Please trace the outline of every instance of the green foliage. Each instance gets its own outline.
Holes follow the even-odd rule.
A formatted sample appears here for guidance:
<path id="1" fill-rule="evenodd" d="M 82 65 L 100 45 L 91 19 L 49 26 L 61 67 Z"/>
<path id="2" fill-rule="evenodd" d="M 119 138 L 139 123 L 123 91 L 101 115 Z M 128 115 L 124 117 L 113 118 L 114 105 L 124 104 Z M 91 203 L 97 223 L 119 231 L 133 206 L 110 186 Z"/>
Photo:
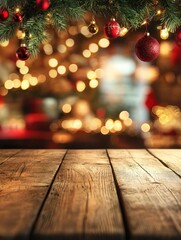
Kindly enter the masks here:
<path id="1" fill-rule="evenodd" d="M 46 11 L 40 10 L 36 5 L 36 0 L 0 0 L 0 8 L 6 7 L 10 14 L 9 18 L 5 21 L 0 22 L 0 41 L 11 39 L 16 33 L 16 29 L 21 29 L 27 34 L 23 41 L 26 43 L 29 50 L 32 55 L 36 55 L 40 44 L 48 38 L 47 30 L 50 25 L 58 31 L 66 28 L 71 19 L 75 19 L 77 20 L 84 16 L 85 12 L 89 11 L 96 15 L 101 15 L 108 19 L 111 17 L 115 17 L 120 24 L 129 28 L 136 29 L 140 27 L 144 20 L 154 21 L 154 17 L 156 13 L 156 10 L 161 9 L 162 13 L 160 17 L 160 24 L 164 24 L 170 31 L 174 32 L 177 27 L 181 25 L 181 5 L 180 0 L 160 0 L 158 5 L 155 0 L 152 1 L 148 0 L 92 0 L 51 0 L 51 7 Z M 19 7 L 24 16 L 22 24 L 18 24 L 13 21 L 13 15 L 17 7 Z"/>
<path id="2" fill-rule="evenodd" d="M 161 18 L 161 22 L 166 25 L 168 29 L 172 32 L 174 32 L 178 26 L 179 27 L 181 24 L 181 1 L 175 1 L 165 0 L 161 0 L 160 2 L 164 10 L 164 14 Z"/>

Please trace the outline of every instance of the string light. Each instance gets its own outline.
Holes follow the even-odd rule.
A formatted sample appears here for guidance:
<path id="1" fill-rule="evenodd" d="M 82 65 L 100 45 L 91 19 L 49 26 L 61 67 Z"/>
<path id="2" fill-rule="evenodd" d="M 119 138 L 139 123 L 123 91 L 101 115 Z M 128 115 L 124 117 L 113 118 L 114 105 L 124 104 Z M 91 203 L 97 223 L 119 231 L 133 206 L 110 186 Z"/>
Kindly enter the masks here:
<path id="1" fill-rule="evenodd" d="M 122 37 L 126 35 L 128 31 L 129 30 L 125 27 L 124 27 L 120 29 L 120 37 Z"/>
<path id="2" fill-rule="evenodd" d="M 167 28 L 164 26 L 163 25 L 160 31 L 160 38 L 164 40 L 168 38 L 169 37 L 169 33 Z"/>
<path id="3" fill-rule="evenodd" d="M 159 9 L 156 11 L 156 15 L 161 15 L 162 11 Z"/>
<path id="4" fill-rule="evenodd" d="M 145 25 L 148 24 L 148 21 L 146 20 L 145 19 L 141 25 Z"/>
<path id="5" fill-rule="evenodd" d="M 20 8 L 18 6 L 15 10 L 16 13 L 20 12 Z"/>

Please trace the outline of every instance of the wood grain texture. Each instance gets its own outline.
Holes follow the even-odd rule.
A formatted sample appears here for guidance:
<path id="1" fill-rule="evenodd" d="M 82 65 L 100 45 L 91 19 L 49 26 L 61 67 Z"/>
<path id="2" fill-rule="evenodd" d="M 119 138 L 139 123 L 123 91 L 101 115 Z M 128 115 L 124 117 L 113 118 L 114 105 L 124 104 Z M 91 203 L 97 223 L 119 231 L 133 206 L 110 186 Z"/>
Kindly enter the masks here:
<path id="1" fill-rule="evenodd" d="M 176 173 L 181 177 L 181 150 L 179 149 L 166 149 L 168 150 L 162 149 L 149 149 L 149 152 L 159 159 L 165 164 L 166 164 L 168 168 L 169 168 Z"/>
<path id="2" fill-rule="evenodd" d="M 181 239 L 181 180 L 174 172 L 165 166 L 145 150 L 110 150 L 108 151 L 123 200 L 130 232 L 131 235 L 131 239 L 151 239 L 149 240 L 158 239 Z"/>
<path id="3" fill-rule="evenodd" d="M 110 165 L 105 150 L 70 150 L 67 155 L 55 180 L 49 195 L 42 211 L 32 239 L 80 239 L 89 239 L 93 240 L 100 239 L 108 240 L 115 239 L 124 239 L 124 229 L 114 182 Z"/>
<path id="4" fill-rule="evenodd" d="M 31 230 L 32 225 L 36 218 L 41 205 L 45 197 L 52 180 L 58 168 L 65 153 L 65 150 L 53 150 L 49 151 L 45 150 L 0 150 L 0 239 L 27 239 Z"/>

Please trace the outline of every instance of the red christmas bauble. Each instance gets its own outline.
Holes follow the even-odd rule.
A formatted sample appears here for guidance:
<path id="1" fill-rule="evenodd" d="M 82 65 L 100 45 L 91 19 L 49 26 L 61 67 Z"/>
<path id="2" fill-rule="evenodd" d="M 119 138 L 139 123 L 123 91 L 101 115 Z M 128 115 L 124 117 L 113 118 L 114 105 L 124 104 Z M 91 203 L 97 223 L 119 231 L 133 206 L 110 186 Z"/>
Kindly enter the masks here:
<path id="1" fill-rule="evenodd" d="M 19 12 L 18 12 L 14 14 L 13 18 L 14 22 L 19 23 L 21 23 L 23 20 L 23 15 Z"/>
<path id="2" fill-rule="evenodd" d="M 181 46 L 181 26 L 179 27 L 178 27 L 175 33 L 175 39 L 176 43 L 180 48 Z"/>
<path id="3" fill-rule="evenodd" d="M 28 59 L 30 56 L 30 54 L 25 46 L 22 46 L 18 48 L 16 52 L 16 57 L 20 60 L 24 61 Z"/>
<path id="4" fill-rule="evenodd" d="M 143 36 L 145 37 L 140 38 L 136 44 L 135 49 L 136 54 L 138 58 L 142 61 L 146 62 L 150 62 L 156 59 L 158 56 L 160 52 L 160 46 L 157 40 L 154 38 L 148 35 Z"/>
<path id="5" fill-rule="evenodd" d="M 36 4 L 41 10 L 46 11 L 50 6 L 50 1 L 48 0 L 36 0 Z"/>
<path id="6" fill-rule="evenodd" d="M 5 8 L 1 9 L 0 10 L 0 21 L 4 21 L 9 17 L 9 13 L 7 9 Z"/>
<path id="7" fill-rule="evenodd" d="M 114 20 L 116 19 L 112 19 L 107 23 L 106 24 L 104 27 L 104 30 L 105 34 L 108 38 L 112 38 L 112 39 L 116 38 L 120 36 L 120 27 L 119 23 Z"/>

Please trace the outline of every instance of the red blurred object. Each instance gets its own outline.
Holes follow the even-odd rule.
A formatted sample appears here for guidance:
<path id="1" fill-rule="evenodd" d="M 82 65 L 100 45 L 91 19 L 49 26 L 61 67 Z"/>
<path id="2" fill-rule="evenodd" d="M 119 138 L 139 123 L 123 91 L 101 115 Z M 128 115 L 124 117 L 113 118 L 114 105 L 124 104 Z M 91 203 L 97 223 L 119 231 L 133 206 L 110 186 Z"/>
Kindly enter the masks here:
<path id="1" fill-rule="evenodd" d="M 174 37 L 175 35 L 175 39 L 176 43 L 178 46 L 179 47 L 181 48 L 181 26 L 179 27 L 178 27 L 176 31 Z"/>
<path id="2" fill-rule="evenodd" d="M 146 99 L 145 100 L 145 106 L 146 106 L 148 110 L 152 110 L 153 107 L 157 105 L 158 105 L 158 104 L 157 100 L 153 91 L 151 90 L 147 95 Z"/>
<path id="3" fill-rule="evenodd" d="M 40 131 L 49 131 L 50 129 L 49 130 L 50 123 L 47 116 L 45 115 L 47 114 L 41 113 L 30 113 L 25 116 L 26 128 L 27 130 Z"/>
<path id="4" fill-rule="evenodd" d="M 9 13 L 7 9 L 5 8 L 1 9 L 0 10 L 0 21 L 6 21 L 4 20 L 8 19 L 9 15 Z"/>
<path id="5" fill-rule="evenodd" d="M 97 117 L 100 118 L 104 118 L 106 113 L 104 108 L 98 108 L 96 112 L 97 113 Z"/>
<path id="6" fill-rule="evenodd" d="M 19 23 L 21 23 L 23 20 L 23 15 L 19 12 L 18 12 L 14 14 L 13 18 L 14 22 Z"/>
<path id="7" fill-rule="evenodd" d="M 39 8 L 44 11 L 46 11 L 50 6 L 50 1 L 48 0 L 36 0 L 36 3 Z"/>
<path id="8" fill-rule="evenodd" d="M 109 38 L 113 38 L 112 39 L 116 38 L 120 36 L 120 26 L 118 22 L 117 23 L 113 17 L 112 19 L 109 19 L 111 20 L 107 23 L 106 24 L 104 28 L 105 35 Z"/>
<path id="9" fill-rule="evenodd" d="M 30 54 L 25 46 L 21 46 L 21 47 L 17 49 L 16 53 L 16 57 L 20 60 L 24 61 L 28 59 L 30 56 Z"/>
<path id="10" fill-rule="evenodd" d="M 181 48 L 179 47 L 177 47 L 179 46 L 175 44 L 173 47 L 170 57 L 173 64 L 176 65 L 180 65 L 181 63 Z"/>
<path id="11" fill-rule="evenodd" d="M 136 54 L 138 58 L 142 61 L 146 62 L 150 62 L 156 59 L 158 56 L 160 52 L 160 46 L 158 42 L 155 38 L 151 37 L 152 36 L 145 35 L 144 37 L 140 38 L 136 44 L 135 49 Z"/>

